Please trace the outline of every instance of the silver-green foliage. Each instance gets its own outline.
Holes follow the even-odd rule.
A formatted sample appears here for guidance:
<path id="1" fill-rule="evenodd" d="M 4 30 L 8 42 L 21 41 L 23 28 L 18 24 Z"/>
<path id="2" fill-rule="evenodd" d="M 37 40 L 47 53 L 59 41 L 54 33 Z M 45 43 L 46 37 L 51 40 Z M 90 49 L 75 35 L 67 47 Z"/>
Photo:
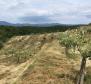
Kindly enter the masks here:
<path id="1" fill-rule="evenodd" d="M 75 47 L 77 44 L 77 40 L 73 38 L 77 38 L 75 37 L 74 37 L 67 32 L 65 32 L 61 33 L 60 37 L 61 35 L 60 39 L 60 43 L 67 47 L 68 48 Z"/>
<path id="2" fill-rule="evenodd" d="M 90 57 L 91 55 L 91 46 L 90 48 L 91 44 L 91 40 L 89 36 L 88 38 L 86 35 L 87 31 L 81 30 L 77 31 L 79 32 L 76 32 L 72 33 L 74 32 L 70 33 L 70 31 L 68 31 L 61 33 L 60 38 L 60 44 L 64 45 L 66 48 L 72 48 L 76 49 L 77 47 L 77 49 L 81 55 L 81 56 Z"/>
<path id="3" fill-rule="evenodd" d="M 12 56 L 10 58 L 12 59 L 10 60 L 16 63 L 21 63 L 26 61 L 31 58 L 31 53 L 30 49 L 15 49 L 13 48 L 7 51 L 7 54 L 8 52 L 7 56 L 8 54 Z"/>
<path id="4" fill-rule="evenodd" d="M 82 59 L 79 73 L 77 77 L 77 79 L 76 84 L 83 84 L 84 82 L 85 73 L 86 63 L 86 59 L 89 57 L 91 57 L 91 38 L 87 36 L 89 35 L 86 30 L 84 30 L 80 29 L 82 30 L 78 29 L 80 30 L 75 32 L 69 31 L 63 32 L 61 35 L 60 39 L 60 43 L 64 45 L 64 47 L 65 45 L 68 51 L 70 48 L 74 48 L 75 49 L 76 47 L 79 52 L 81 57 L 82 55 Z"/>

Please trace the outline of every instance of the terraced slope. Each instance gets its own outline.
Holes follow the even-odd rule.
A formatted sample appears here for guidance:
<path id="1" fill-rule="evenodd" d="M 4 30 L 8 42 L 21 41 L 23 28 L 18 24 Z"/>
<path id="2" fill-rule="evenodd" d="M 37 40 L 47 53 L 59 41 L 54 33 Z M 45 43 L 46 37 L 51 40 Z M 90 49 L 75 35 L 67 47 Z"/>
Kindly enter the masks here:
<path id="1" fill-rule="evenodd" d="M 59 36 L 59 32 L 57 33 L 52 33 L 38 34 L 24 35 L 15 36 L 11 37 L 8 41 L 3 44 L 3 46 L 0 51 L 0 84 L 74 84 L 75 80 L 76 73 L 79 69 L 80 63 L 80 59 L 72 59 L 66 56 L 65 49 L 65 47 L 64 47 L 59 44 L 59 39 L 58 41 Z M 90 61 L 87 62 L 88 70 L 88 74 L 91 72 L 91 68 Z M 89 84 L 91 83 L 91 81 L 87 80 L 89 81 Z M 90 75 L 87 75 L 87 76 L 91 77 Z"/>

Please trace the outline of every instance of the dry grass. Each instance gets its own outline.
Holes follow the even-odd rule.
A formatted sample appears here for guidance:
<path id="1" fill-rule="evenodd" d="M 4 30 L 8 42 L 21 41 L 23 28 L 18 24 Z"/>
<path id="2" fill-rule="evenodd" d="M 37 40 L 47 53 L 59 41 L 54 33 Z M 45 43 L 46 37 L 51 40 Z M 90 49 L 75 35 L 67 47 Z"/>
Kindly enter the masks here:
<path id="1" fill-rule="evenodd" d="M 79 69 L 80 64 L 79 63 L 80 60 L 76 59 L 71 59 L 67 57 L 65 51 L 65 47 L 62 47 L 59 43 L 58 39 L 57 38 L 59 37 L 59 33 L 50 33 L 48 34 L 32 35 L 20 36 L 16 36 L 12 37 L 9 41 L 5 43 L 3 48 L 0 51 L 0 84 L 74 84 L 75 80 L 75 78 L 76 74 Z M 18 61 L 14 58 L 18 56 L 21 57 L 20 61 L 19 63 L 15 62 Z M 26 61 L 25 58 L 23 59 L 24 56 L 25 56 L 27 57 Z M 88 73 L 91 73 L 89 72 L 91 69 L 88 69 Z M 74 33 L 75 29 L 73 32 L 73 30 L 70 32 Z M 21 60 L 25 60 L 23 61 Z M 19 54 L 16 54 L 17 53 Z M 89 66 L 90 68 L 90 65 Z"/>

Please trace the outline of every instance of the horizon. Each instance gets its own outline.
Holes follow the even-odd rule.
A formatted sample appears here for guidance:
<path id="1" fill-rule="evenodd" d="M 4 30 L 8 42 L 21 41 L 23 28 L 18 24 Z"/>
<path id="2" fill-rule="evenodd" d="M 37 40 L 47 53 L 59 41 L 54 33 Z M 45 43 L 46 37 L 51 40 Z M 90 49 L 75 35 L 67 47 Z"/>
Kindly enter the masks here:
<path id="1" fill-rule="evenodd" d="M 91 4 L 90 6 L 91 0 L 86 1 L 84 0 L 75 0 L 77 1 L 73 0 L 68 1 L 66 0 L 55 0 L 57 1 L 52 0 L 48 1 L 50 0 L 42 1 L 44 0 L 30 0 L 32 1 L 28 0 L 27 1 L 25 0 L 11 0 L 13 1 L 7 0 L 0 0 L 0 8 L 1 12 L 0 17 L 0 21 L 3 21 L 11 23 L 19 23 L 23 24 L 21 23 L 36 24 L 44 24 L 48 23 L 49 24 L 53 23 L 66 24 L 86 24 L 91 23 Z"/>
<path id="2" fill-rule="evenodd" d="M 0 25 L 3 25 L 1 24 L 6 25 L 31 25 L 29 26 L 36 25 L 52 25 L 50 26 L 55 25 L 53 26 L 58 25 L 89 25 L 91 23 L 79 24 L 81 23 L 77 24 L 68 24 L 56 23 L 16 23 L 5 21 L 0 21 Z"/>

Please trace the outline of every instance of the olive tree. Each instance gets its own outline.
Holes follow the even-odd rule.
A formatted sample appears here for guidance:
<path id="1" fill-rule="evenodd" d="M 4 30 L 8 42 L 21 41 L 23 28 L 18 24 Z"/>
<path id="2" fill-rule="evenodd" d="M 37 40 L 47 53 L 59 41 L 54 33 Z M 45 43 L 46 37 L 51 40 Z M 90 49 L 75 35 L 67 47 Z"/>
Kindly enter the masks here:
<path id="1" fill-rule="evenodd" d="M 87 58 L 90 58 L 91 56 L 91 46 L 90 48 L 91 44 L 91 40 L 89 36 L 88 38 L 86 34 L 87 34 L 87 32 L 83 30 L 79 30 L 78 32 L 71 33 L 73 32 L 67 31 L 62 33 L 60 39 L 60 43 L 64 45 L 65 46 L 67 50 L 71 48 L 74 48 L 75 49 L 76 47 L 79 53 L 82 58 L 81 64 L 80 68 L 79 73 L 77 76 L 77 79 L 76 84 L 83 84 L 84 82 L 85 70 L 86 66 L 86 62 Z"/>

